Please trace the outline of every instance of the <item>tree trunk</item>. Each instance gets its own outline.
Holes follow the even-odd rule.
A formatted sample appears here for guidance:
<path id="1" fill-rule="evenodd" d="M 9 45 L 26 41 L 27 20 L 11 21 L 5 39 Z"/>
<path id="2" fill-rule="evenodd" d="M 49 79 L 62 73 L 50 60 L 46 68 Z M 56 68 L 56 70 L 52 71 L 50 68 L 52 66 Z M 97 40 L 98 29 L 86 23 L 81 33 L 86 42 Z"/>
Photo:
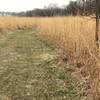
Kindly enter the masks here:
<path id="1" fill-rule="evenodd" d="M 99 0 L 96 0 L 96 35 L 95 33 L 96 45 L 98 49 L 99 47 Z"/>

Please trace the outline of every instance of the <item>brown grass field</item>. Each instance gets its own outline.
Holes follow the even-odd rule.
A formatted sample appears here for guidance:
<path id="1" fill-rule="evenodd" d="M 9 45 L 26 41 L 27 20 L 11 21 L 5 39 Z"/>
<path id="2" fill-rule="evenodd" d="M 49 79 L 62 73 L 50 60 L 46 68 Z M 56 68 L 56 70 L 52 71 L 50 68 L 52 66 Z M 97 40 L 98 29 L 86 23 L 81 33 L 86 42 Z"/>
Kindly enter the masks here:
<path id="1" fill-rule="evenodd" d="M 10 30 L 22 29 L 31 28 L 37 28 L 37 35 L 38 35 L 45 40 L 48 44 L 52 45 L 55 50 L 59 53 L 64 61 L 75 66 L 76 70 L 72 75 L 72 76 L 78 80 L 78 84 L 81 88 L 82 85 L 85 90 L 86 90 L 87 94 L 85 94 L 85 96 L 88 94 L 92 95 L 95 99 L 93 100 L 96 100 L 100 94 L 100 84 L 99 80 L 100 74 L 99 75 L 100 70 L 99 51 L 96 47 L 95 38 L 95 19 L 93 19 L 89 17 L 74 17 L 70 16 L 68 17 L 54 17 L 38 18 L 40 17 L 34 18 L 27 18 L 19 17 L 21 18 L 15 17 L 0 17 L 0 31 L 3 32 Z"/>

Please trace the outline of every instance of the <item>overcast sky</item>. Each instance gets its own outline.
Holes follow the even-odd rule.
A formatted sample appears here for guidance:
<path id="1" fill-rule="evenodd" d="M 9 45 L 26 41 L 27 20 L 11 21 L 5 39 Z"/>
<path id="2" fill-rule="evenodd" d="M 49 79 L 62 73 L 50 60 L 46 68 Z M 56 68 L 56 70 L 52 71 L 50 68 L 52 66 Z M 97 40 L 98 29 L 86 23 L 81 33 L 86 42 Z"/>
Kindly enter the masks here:
<path id="1" fill-rule="evenodd" d="M 43 8 L 46 4 L 46 6 L 51 3 L 57 3 L 59 7 L 60 6 L 65 5 L 69 3 L 69 1 L 72 1 L 70 0 L 0 0 L 0 11 L 13 11 L 11 12 L 16 11 L 14 12 L 18 11 L 16 12 L 22 11 L 31 10 L 35 8 Z"/>

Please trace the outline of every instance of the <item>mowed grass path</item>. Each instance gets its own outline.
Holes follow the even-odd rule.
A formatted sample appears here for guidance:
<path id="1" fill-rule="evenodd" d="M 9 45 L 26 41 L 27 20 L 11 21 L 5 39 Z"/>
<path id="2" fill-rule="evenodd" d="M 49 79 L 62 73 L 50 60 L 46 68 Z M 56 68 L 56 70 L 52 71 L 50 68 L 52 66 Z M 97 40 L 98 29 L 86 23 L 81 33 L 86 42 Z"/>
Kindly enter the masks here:
<path id="1" fill-rule="evenodd" d="M 71 72 L 67 70 L 66 65 L 62 62 L 57 54 L 48 47 L 36 36 L 34 31 L 30 30 L 22 30 L 14 32 L 9 32 L 9 33 L 5 35 L 1 35 L 0 40 L 0 100 L 79 100 L 79 98 L 77 96 L 77 91 L 75 87 L 75 83 L 74 83 L 72 78 L 71 77 Z"/>

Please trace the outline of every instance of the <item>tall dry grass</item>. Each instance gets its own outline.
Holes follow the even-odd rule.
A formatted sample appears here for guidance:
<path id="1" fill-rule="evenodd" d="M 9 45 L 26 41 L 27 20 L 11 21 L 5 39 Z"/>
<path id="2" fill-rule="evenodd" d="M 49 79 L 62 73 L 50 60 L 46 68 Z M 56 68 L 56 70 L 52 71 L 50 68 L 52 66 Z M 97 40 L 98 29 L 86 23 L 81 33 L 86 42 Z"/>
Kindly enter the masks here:
<path id="1" fill-rule="evenodd" d="M 3 16 L 5 17 L 0 17 L 0 32 L 2 32 L 8 30 L 14 30 L 19 29 L 32 28 L 34 27 L 36 22 L 35 18 L 31 18 L 21 17 L 14 17 L 8 16 L 10 17 Z"/>
<path id="2" fill-rule="evenodd" d="M 52 44 L 62 56 L 63 60 L 75 66 L 76 67 L 76 71 L 72 74 L 74 78 L 75 78 L 79 80 L 78 83 L 79 87 L 82 87 L 80 91 L 80 93 L 84 98 L 86 97 L 90 99 L 88 100 L 98 100 L 100 99 L 99 94 L 100 96 L 100 67 L 99 56 L 99 52 L 97 48 L 96 49 L 95 36 L 95 25 L 96 25 L 95 21 L 96 20 L 89 17 L 73 17 L 69 16 L 71 17 L 63 17 L 45 18 L 41 18 L 40 21 L 39 25 L 36 25 L 40 27 L 39 32 L 40 30 L 40 35 Z"/>
<path id="3" fill-rule="evenodd" d="M 1 32 L 7 30 L 23 29 L 28 28 L 37 28 L 38 32 L 37 34 L 40 36 L 53 46 L 62 57 L 63 60 L 75 66 L 75 72 L 72 73 L 72 76 L 78 80 L 77 85 L 79 88 L 80 86 L 79 93 L 83 98 L 82 100 L 88 100 L 87 97 L 90 100 L 100 100 L 100 62 L 99 51 L 96 47 L 95 38 L 95 19 L 93 19 L 89 17 L 74 17 L 70 16 L 68 17 L 49 17 L 41 18 L 43 17 L 33 18 L 27 18 L 19 17 L 21 18 L 15 17 L 0 17 L 0 30 Z"/>

